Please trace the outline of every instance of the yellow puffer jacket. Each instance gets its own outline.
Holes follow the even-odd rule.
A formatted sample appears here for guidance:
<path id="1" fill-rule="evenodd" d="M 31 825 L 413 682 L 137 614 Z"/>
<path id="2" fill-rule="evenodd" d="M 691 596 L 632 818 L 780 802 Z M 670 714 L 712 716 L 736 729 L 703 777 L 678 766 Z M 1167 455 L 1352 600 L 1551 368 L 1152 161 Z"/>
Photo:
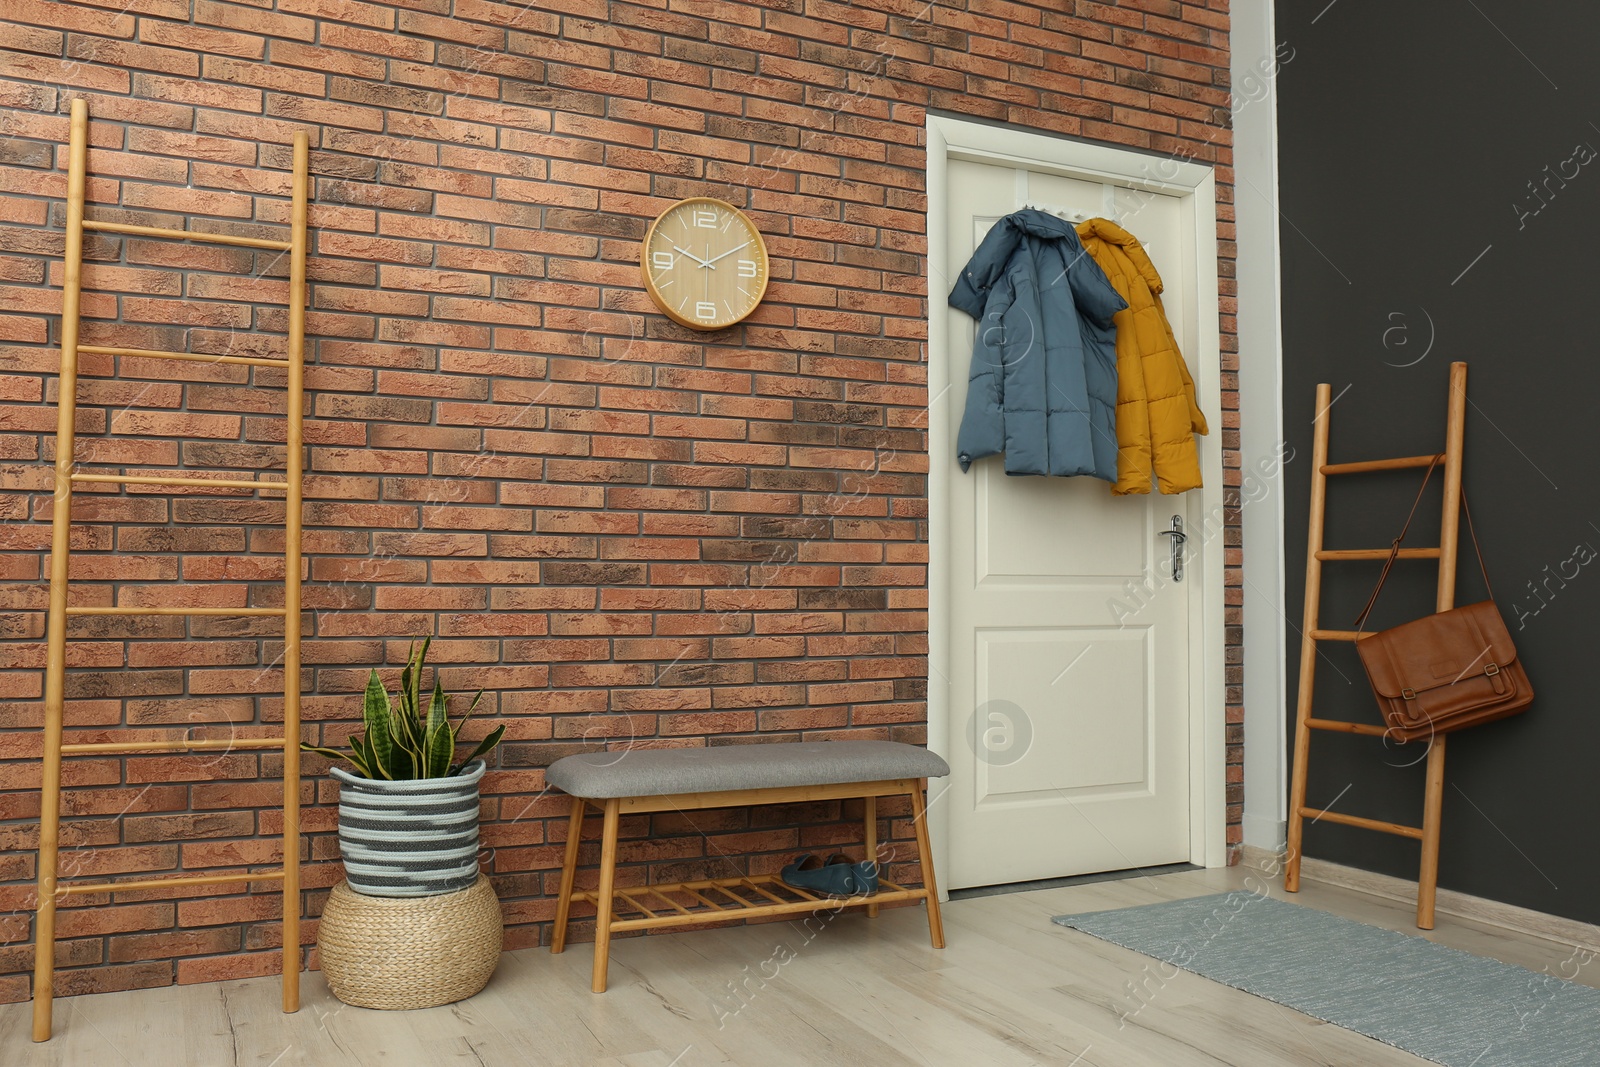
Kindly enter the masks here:
<path id="1" fill-rule="evenodd" d="M 1112 490 L 1116 494 L 1145 494 L 1151 491 L 1151 469 L 1162 493 L 1179 493 L 1202 485 L 1194 434 L 1208 434 L 1207 422 L 1196 404 L 1194 385 L 1158 298 L 1164 283 L 1137 239 L 1120 227 L 1104 218 L 1093 218 L 1076 227 L 1082 244 L 1129 306 L 1115 316 L 1118 387 L 1116 426 L 1119 450 L 1118 478 Z"/>

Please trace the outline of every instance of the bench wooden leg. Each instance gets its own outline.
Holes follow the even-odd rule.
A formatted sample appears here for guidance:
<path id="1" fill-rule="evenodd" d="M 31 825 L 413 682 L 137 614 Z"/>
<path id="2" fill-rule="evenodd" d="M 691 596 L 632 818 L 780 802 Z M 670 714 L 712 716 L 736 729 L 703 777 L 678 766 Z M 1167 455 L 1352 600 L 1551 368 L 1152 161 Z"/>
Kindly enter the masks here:
<path id="1" fill-rule="evenodd" d="M 877 818 L 876 796 L 866 796 L 864 800 L 864 860 L 874 863 L 878 863 Z M 866 911 L 869 918 L 876 918 L 879 913 L 879 906 L 875 904 L 867 904 Z"/>
<path id="2" fill-rule="evenodd" d="M 914 827 L 918 846 L 919 860 L 924 885 L 927 891 L 926 903 L 931 942 L 934 948 L 943 949 L 945 944 L 927 817 L 927 808 L 924 795 L 926 788 L 926 779 L 922 779 L 910 794 Z"/>
<path id="3" fill-rule="evenodd" d="M 599 877 L 595 948 L 592 989 L 596 993 L 606 992 L 613 905 L 613 899 L 620 813 L 620 800 L 613 798 L 605 801 Z"/>
<path id="4" fill-rule="evenodd" d="M 586 810 L 586 801 L 575 796 L 572 801 L 568 835 L 565 851 L 563 868 L 551 945 L 551 953 L 559 953 L 564 950 L 572 895 L 574 886 L 583 822 Z"/>

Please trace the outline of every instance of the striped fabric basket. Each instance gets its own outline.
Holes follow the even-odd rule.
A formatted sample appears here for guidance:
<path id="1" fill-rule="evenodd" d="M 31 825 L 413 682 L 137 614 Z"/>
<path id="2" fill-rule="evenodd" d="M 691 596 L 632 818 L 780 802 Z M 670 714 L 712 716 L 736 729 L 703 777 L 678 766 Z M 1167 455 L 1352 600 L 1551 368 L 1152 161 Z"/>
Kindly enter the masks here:
<path id="1" fill-rule="evenodd" d="M 478 877 L 479 809 L 479 783 L 485 771 L 485 762 L 476 759 L 455 777 L 392 781 L 363 778 L 335 765 L 329 772 L 340 782 L 339 841 L 349 888 L 372 897 L 419 897 L 458 892 L 474 885 Z"/>

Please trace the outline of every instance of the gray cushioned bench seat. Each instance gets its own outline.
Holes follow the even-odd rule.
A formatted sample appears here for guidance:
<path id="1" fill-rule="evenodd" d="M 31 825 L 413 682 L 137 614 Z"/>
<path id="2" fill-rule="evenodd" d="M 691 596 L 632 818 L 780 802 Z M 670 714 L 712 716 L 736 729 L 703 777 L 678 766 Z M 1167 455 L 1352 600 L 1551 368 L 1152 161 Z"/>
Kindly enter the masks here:
<path id="1" fill-rule="evenodd" d="M 547 768 L 546 781 L 575 797 L 598 799 L 940 777 L 949 774 L 947 761 L 923 748 L 891 741 L 862 740 L 858 741 L 780 742 L 697 748 L 641 749 L 587 753 L 564 757 Z"/>

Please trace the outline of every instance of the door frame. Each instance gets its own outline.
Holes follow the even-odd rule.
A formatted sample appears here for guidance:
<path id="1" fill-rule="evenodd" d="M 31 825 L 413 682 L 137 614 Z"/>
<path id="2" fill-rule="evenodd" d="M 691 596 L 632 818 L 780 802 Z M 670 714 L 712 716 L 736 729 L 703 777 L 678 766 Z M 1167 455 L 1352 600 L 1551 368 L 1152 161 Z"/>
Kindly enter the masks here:
<path id="1" fill-rule="evenodd" d="M 1214 431 L 1199 442 L 1203 488 L 1170 500 L 1191 534 L 1189 572 L 1199 578 L 1189 592 L 1190 862 L 1205 867 L 1226 866 L 1226 709 L 1224 589 L 1224 511 L 1218 251 L 1214 168 L 1179 159 L 929 113 L 926 128 L 928 209 L 929 591 L 928 745 L 948 760 L 961 754 L 963 723 L 952 722 L 948 689 L 950 653 L 950 477 L 955 464 L 946 462 L 954 446 L 947 418 L 936 417 L 951 385 L 944 297 L 955 282 L 943 272 L 947 253 L 948 164 L 954 160 L 1020 167 L 1177 198 L 1190 224 L 1185 227 L 1185 256 L 1192 259 L 1196 282 L 1194 351 L 1185 354 L 1193 373 L 1198 403 Z M 939 787 L 935 784 L 928 814 L 939 883 L 946 885 L 952 832 L 948 805 L 938 804 Z"/>

